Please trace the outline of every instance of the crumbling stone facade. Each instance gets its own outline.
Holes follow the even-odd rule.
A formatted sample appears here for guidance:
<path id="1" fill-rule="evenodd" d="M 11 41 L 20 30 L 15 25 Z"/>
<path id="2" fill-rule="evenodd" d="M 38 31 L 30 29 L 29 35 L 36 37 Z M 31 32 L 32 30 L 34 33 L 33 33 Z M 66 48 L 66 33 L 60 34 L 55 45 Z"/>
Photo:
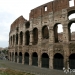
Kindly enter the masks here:
<path id="1" fill-rule="evenodd" d="M 68 18 L 71 14 L 75 13 L 75 6 L 71 7 L 69 7 L 69 0 L 55 0 L 51 2 L 50 2 L 35 8 L 31 10 L 29 18 L 29 21 L 28 21 L 21 16 L 14 21 L 11 25 L 9 36 L 9 60 L 19 63 L 31 65 L 53 69 L 63 69 L 63 67 L 69 68 L 67 67 L 74 68 L 75 68 L 75 41 L 73 40 L 71 40 L 71 36 L 70 27 L 72 23 L 75 23 L 75 18 L 70 20 Z M 57 24 L 62 24 L 63 28 L 63 31 L 62 40 L 63 41 L 59 42 L 58 35 L 59 35 L 57 31 L 58 27 Z M 74 4 L 75 4 L 75 0 L 74 0 Z"/>

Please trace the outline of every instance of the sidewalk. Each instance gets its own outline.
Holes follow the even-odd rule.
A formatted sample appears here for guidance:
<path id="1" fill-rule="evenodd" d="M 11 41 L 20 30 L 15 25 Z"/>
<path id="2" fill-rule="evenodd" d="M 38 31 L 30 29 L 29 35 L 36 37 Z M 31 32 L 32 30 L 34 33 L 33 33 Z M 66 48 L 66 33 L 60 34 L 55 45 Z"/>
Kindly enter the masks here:
<path id="1" fill-rule="evenodd" d="M 17 70 L 19 70 L 31 73 L 37 75 L 74 75 L 75 73 L 73 74 L 68 73 L 68 74 L 65 73 L 61 70 L 53 70 L 45 68 L 41 68 L 34 66 L 25 65 L 18 63 L 17 65 L 17 63 L 5 60 L 0 60 L 0 67 L 9 68 Z"/>

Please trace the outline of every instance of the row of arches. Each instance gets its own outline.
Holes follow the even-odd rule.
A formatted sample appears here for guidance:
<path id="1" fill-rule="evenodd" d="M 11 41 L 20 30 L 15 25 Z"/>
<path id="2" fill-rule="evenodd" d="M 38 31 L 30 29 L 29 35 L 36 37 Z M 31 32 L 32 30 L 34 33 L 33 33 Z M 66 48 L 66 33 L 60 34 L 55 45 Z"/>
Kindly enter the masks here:
<path id="1" fill-rule="evenodd" d="M 10 41 L 9 39 L 11 46 L 13 43 L 14 45 L 16 40 L 16 46 L 17 44 L 18 46 L 19 37 L 20 39 L 20 45 L 24 44 L 23 43 L 23 41 L 25 38 L 25 45 L 29 45 L 30 41 L 30 35 L 31 35 L 29 31 L 26 31 L 25 34 L 21 31 L 19 36 L 18 32 L 17 34 L 10 37 Z M 55 24 L 53 29 L 54 35 L 54 41 L 55 43 L 59 42 L 63 42 L 63 30 L 63 25 L 59 23 L 58 23 L 56 24 Z M 71 28 L 73 28 L 72 25 L 74 26 L 75 25 L 75 21 L 70 21 L 68 25 L 68 33 L 70 33 L 66 35 L 69 35 L 69 41 L 74 40 L 75 40 L 74 38 L 73 40 L 74 36 L 72 35 L 72 31 Z M 44 27 L 43 25 L 42 32 L 42 39 L 49 39 L 50 35 L 49 34 L 49 27 L 45 25 Z M 32 32 L 33 35 L 32 38 L 33 39 L 32 44 L 35 45 L 38 43 L 38 29 L 36 28 L 34 28 Z M 62 32 L 60 37 L 60 31 L 59 33 L 58 29 L 61 29 L 62 30 L 61 33 Z M 15 38 L 16 38 L 16 39 L 15 40 Z M 24 38 L 23 38 L 23 37 L 24 37 Z"/>
<path id="2" fill-rule="evenodd" d="M 56 53 L 53 58 L 53 68 L 56 69 L 62 70 L 64 66 L 64 58 L 62 54 L 58 53 Z M 40 58 L 41 63 L 41 67 L 48 68 L 49 68 L 49 63 L 50 65 L 49 61 L 50 63 L 50 59 L 47 53 L 43 53 L 41 56 L 41 60 Z M 17 51 L 14 55 L 14 53 L 11 54 L 10 52 L 10 59 L 11 57 L 13 62 L 14 60 L 14 58 L 16 63 L 18 58 L 19 58 L 19 63 L 22 63 L 23 56 L 21 52 L 20 51 L 18 56 L 18 54 Z M 68 57 L 69 59 L 69 66 L 72 70 L 73 69 L 75 68 L 75 53 L 73 54 L 72 54 Z M 39 60 L 38 55 L 35 51 L 33 54 L 32 52 L 32 58 L 31 56 L 32 60 L 32 65 L 37 66 L 38 66 L 38 58 Z M 28 52 L 27 51 L 24 55 L 24 64 L 28 64 L 29 66 L 29 60 L 30 56 Z M 15 58 L 14 57 L 15 54 Z M 66 63 L 66 65 L 67 65 L 67 64 Z"/>

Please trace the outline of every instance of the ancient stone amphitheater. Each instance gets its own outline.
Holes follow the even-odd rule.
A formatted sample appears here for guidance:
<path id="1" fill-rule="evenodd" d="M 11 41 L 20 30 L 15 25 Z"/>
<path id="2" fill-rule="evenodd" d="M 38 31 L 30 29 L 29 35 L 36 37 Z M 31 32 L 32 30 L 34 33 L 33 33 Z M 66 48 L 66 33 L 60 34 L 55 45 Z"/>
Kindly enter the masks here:
<path id="1" fill-rule="evenodd" d="M 31 10 L 30 14 L 29 15 L 29 21 L 23 18 L 25 17 L 21 16 L 18 18 L 11 24 L 9 36 L 9 60 L 18 63 L 26 64 L 35 66 L 45 68 L 54 69 L 58 69 L 60 70 L 64 68 L 62 67 L 68 68 L 69 66 L 72 70 L 74 68 L 75 70 L 75 39 L 72 39 L 71 32 L 71 28 L 70 30 L 71 25 L 75 23 L 75 18 L 69 19 L 69 16 L 74 13 L 75 13 L 75 6 L 70 7 L 69 4 L 70 1 L 68 0 L 55 0 L 48 3 L 42 5 Z M 62 37 L 61 34 L 59 39 L 58 26 L 59 25 L 61 24 L 63 28 Z M 74 1 L 74 6 L 75 4 L 75 0 Z"/>

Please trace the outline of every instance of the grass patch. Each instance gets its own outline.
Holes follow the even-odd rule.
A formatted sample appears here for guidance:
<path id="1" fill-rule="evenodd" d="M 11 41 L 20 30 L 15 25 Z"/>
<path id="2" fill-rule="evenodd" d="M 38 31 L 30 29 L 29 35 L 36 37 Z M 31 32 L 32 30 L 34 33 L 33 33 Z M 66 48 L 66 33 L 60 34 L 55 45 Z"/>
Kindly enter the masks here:
<path id="1" fill-rule="evenodd" d="M 0 75 L 35 75 L 33 74 L 28 73 L 15 70 L 9 69 L 0 69 Z"/>

